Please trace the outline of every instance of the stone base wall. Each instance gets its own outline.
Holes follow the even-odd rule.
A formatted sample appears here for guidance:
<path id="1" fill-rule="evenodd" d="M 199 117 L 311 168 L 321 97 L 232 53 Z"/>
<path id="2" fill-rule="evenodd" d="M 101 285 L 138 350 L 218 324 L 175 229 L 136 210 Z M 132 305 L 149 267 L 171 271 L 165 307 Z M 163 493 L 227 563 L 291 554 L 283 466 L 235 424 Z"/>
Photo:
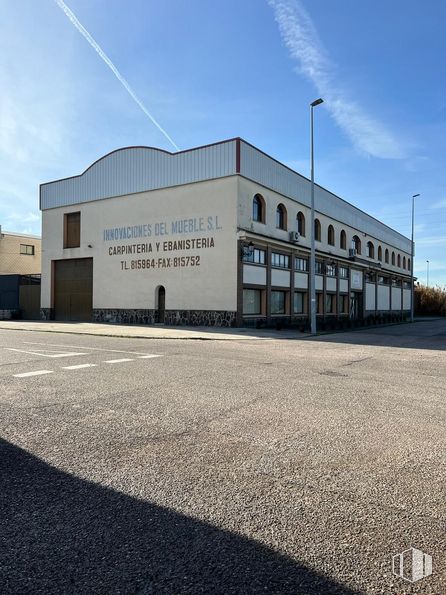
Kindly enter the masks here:
<path id="1" fill-rule="evenodd" d="M 54 316 L 53 315 L 53 309 L 51 308 L 41 308 L 40 311 L 40 319 L 44 321 L 46 321 L 53 320 Z"/>
<path id="2" fill-rule="evenodd" d="M 100 322 L 124 324 L 155 324 L 157 321 L 157 310 L 151 309 L 93 309 L 92 320 L 94 322 Z"/>
<path id="3" fill-rule="evenodd" d="M 166 310 L 165 315 L 165 324 L 179 326 L 185 325 L 190 326 L 230 327 L 236 326 L 236 311 L 221 311 L 191 310 L 184 311 L 176 310 Z"/>
<path id="4" fill-rule="evenodd" d="M 176 326 L 201 326 L 224 327 L 234 327 L 236 324 L 236 312 L 228 311 L 219 311 L 189 310 L 185 311 L 175 310 L 165 310 L 165 324 Z M 158 311 L 150 309 L 146 310 L 142 309 L 93 309 L 92 322 L 101 322 L 131 324 L 147 324 L 149 325 L 159 323 Z"/>

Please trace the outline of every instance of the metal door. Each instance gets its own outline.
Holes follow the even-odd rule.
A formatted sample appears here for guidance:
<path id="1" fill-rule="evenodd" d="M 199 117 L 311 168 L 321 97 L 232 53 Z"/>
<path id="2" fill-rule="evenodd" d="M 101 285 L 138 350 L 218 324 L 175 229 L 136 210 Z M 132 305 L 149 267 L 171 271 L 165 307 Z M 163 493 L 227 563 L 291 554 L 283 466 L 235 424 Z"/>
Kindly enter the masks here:
<path id="1" fill-rule="evenodd" d="M 93 258 L 83 258 L 81 259 L 75 259 L 55 261 L 54 274 L 54 312 L 56 320 L 73 321 L 91 321 L 92 315 L 93 269 Z"/>

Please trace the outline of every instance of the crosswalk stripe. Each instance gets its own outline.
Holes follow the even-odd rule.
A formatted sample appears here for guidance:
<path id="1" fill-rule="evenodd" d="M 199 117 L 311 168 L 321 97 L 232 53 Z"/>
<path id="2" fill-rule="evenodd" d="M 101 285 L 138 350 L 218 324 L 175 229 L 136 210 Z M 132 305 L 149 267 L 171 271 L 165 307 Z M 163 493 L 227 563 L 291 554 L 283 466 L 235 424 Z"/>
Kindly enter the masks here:
<path id="1" fill-rule="evenodd" d="M 105 363 L 113 364 L 116 363 L 126 362 L 133 361 L 133 358 L 121 358 L 123 359 L 105 360 Z"/>
<path id="2" fill-rule="evenodd" d="M 17 374 L 14 374 L 14 377 L 21 378 L 36 376 L 48 374 L 53 373 L 53 371 L 51 370 L 39 370 L 37 371 L 29 372 Z"/>
<path id="3" fill-rule="evenodd" d="M 86 368 L 93 367 L 94 367 L 98 364 L 93 364 L 87 363 L 85 364 L 74 365 L 68 366 L 63 366 L 62 369 L 73 370 Z"/>

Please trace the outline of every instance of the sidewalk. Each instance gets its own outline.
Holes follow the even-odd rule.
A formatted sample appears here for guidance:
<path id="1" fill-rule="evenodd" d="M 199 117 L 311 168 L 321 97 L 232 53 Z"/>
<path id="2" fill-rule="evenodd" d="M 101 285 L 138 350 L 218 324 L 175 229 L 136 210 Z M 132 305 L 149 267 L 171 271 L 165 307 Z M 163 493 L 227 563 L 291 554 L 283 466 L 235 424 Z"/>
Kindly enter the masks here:
<path id="1" fill-rule="evenodd" d="M 301 339 L 309 336 L 295 329 L 278 331 L 273 329 L 223 328 L 215 327 L 189 327 L 130 325 L 103 323 L 79 323 L 44 321 L 34 321 L 9 320 L 0 322 L 0 330 L 18 330 L 89 335 L 115 337 L 154 339 L 195 340 L 218 340 L 233 341 L 247 339 Z"/>
<path id="2" fill-rule="evenodd" d="M 274 329 L 229 328 L 211 327 L 203 327 L 131 325 L 106 323 L 84 323 L 44 321 L 0 320 L 0 330 L 31 331 L 88 335 L 112 337 L 154 339 L 191 340 L 216 340 L 225 341 L 287 339 L 287 340 L 308 339 L 312 337 L 309 333 L 303 333 L 296 329 L 284 329 L 279 331 Z M 317 335 L 340 334 L 348 332 L 360 332 L 365 333 L 388 326 L 400 326 L 408 323 L 391 323 L 384 325 L 358 328 L 339 331 L 321 331 Z M 414 322 L 429 322 L 445 319 L 437 317 L 416 317 Z"/>

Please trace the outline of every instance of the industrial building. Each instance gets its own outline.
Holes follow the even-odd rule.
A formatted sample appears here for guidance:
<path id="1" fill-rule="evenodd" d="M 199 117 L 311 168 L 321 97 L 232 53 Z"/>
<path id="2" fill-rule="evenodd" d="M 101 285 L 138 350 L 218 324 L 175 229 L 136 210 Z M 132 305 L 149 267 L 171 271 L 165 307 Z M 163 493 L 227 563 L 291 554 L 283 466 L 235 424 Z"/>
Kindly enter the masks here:
<path id="1" fill-rule="evenodd" d="M 99 159 L 80 175 L 43 184 L 40 188 L 40 207 L 42 211 L 42 279 L 41 312 L 43 319 L 140 323 L 155 323 L 224 326 L 258 325 L 306 325 L 309 317 L 310 181 L 240 138 L 175 153 L 148 147 L 121 148 Z M 318 326 L 403 319 L 410 311 L 410 240 L 368 214 L 317 184 L 315 190 L 316 289 Z"/>
<path id="2" fill-rule="evenodd" d="M 20 318 L 33 319 L 39 318 L 40 302 L 41 241 L 40 236 L 2 230 L 0 225 L 0 319 Z"/>

